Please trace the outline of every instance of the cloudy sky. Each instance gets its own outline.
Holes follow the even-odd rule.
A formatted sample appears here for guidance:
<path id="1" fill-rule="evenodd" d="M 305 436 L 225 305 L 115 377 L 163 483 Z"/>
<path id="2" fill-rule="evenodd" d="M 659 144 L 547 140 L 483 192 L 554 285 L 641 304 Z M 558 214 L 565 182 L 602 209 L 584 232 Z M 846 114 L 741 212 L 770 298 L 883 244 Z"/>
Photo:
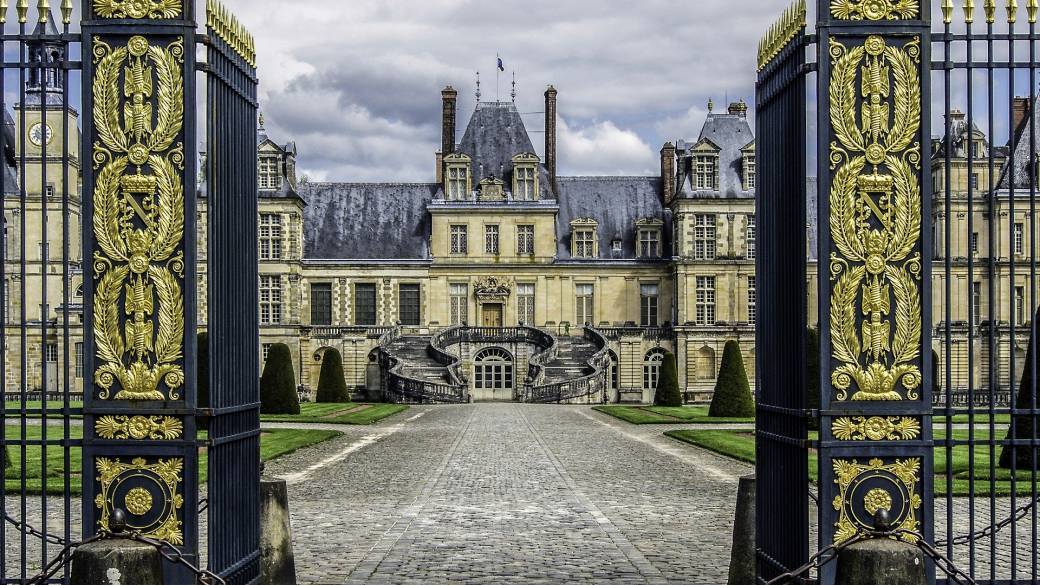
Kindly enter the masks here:
<path id="1" fill-rule="evenodd" d="M 298 142 L 301 169 L 315 180 L 431 180 L 440 136 L 440 89 L 449 83 L 460 91 L 459 117 L 460 133 L 474 106 L 475 72 L 481 71 L 483 100 L 496 99 L 495 58 L 500 54 L 506 66 L 499 85 L 501 99 L 508 99 L 512 72 L 518 76 L 518 106 L 535 143 L 541 150 L 543 91 L 550 82 L 559 89 L 559 141 L 561 174 L 641 174 L 658 172 L 658 152 L 663 141 L 697 136 L 710 98 L 721 108 L 726 98 L 753 101 L 756 44 L 761 33 L 787 4 L 787 0 L 699 0 L 687 2 L 668 0 L 352 0 L 333 2 L 326 0 L 224 0 L 257 36 L 262 104 L 269 134 L 277 140 Z"/>

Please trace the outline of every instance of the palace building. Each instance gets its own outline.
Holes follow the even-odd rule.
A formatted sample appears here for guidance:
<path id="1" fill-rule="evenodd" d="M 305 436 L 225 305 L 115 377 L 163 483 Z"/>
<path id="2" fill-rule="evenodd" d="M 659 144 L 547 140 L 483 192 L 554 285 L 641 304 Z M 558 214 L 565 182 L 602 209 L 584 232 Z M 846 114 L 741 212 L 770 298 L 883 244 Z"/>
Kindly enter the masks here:
<path id="1" fill-rule="evenodd" d="M 584 325 L 597 329 L 609 342 L 609 377 L 614 399 L 644 400 L 655 385 L 663 351 L 677 353 L 680 383 L 690 398 L 710 396 L 725 341 L 738 339 L 752 380 L 754 370 L 755 274 L 755 145 L 744 102 L 731 103 L 725 111 L 711 111 L 696 138 L 663 145 L 660 176 L 561 176 L 557 169 L 556 134 L 557 91 L 551 86 L 545 93 L 545 139 L 540 157 L 513 102 L 478 102 L 461 134 L 457 127 L 457 92 L 449 86 L 442 93 L 442 147 L 431 159 L 430 183 L 299 182 L 295 177 L 296 147 L 271 140 L 261 124 L 258 137 L 261 343 L 265 349 L 277 342 L 292 347 L 301 386 L 315 388 L 322 351 L 332 346 L 343 355 L 348 384 L 360 389 L 374 382 L 373 353 L 380 335 L 400 323 L 402 338 L 394 343 L 406 367 L 437 370 L 426 349 L 432 336 L 452 326 L 499 328 L 533 327 L 555 335 L 561 349 L 553 366 L 562 381 L 585 374 L 590 342 L 582 338 Z M 473 381 L 473 399 L 510 397 L 509 390 L 524 385 L 528 354 L 520 340 L 501 339 L 510 376 L 494 375 L 491 385 L 475 379 L 480 348 L 464 348 L 463 377 Z M 205 205 L 200 206 L 200 226 L 205 222 Z M 435 371 L 429 379 L 437 381 L 445 372 Z"/>

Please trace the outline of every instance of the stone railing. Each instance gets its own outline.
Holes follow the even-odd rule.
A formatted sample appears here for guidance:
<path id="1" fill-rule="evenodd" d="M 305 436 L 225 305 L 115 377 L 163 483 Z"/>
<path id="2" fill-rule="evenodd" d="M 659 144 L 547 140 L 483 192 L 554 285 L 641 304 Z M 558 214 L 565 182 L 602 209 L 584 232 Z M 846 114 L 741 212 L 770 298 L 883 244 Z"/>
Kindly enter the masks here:
<path id="1" fill-rule="evenodd" d="M 992 406 L 991 403 L 991 395 L 989 389 L 978 389 L 972 394 L 967 390 L 955 390 L 951 392 L 949 398 L 950 406 L 956 408 L 967 408 L 971 406 L 986 408 L 992 407 L 997 408 L 1011 408 L 1011 392 L 1007 390 L 996 390 L 993 394 Z M 945 408 L 947 404 L 947 393 L 943 391 L 938 391 L 932 394 L 932 403 L 934 408 Z M 978 413 L 985 414 L 985 410 Z"/>
<path id="2" fill-rule="evenodd" d="M 640 337 L 645 340 L 652 341 L 661 341 L 674 340 L 676 336 L 674 329 L 670 326 L 658 327 L 649 327 L 627 326 L 605 327 L 599 327 L 595 329 L 609 340 L 617 341 L 623 337 Z"/>
<path id="3" fill-rule="evenodd" d="M 380 367 L 384 377 L 384 392 L 387 399 L 393 402 L 404 403 L 463 403 L 469 401 L 468 386 L 456 384 L 443 384 L 415 377 L 404 371 L 403 363 L 390 352 L 390 345 L 401 337 L 403 331 L 399 325 L 388 329 L 379 339 L 378 351 Z"/>
<path id="4" fill-rule="evenodd" d="M 446 367 L 452 384 L 468 386 L 468 381 L 462 371 L 461 364 L 461 358 L 457 355 L 450 352 L 447 348 L 452 345 L 456 345 L 460 343 L 459 339 L 461 335 L 462 326 L 453 326 L 439 332 L 432 337 L 427 350 L 431 358 Z"/>
<path id="5" fill-rule="evenodd" d="M 555 360 L 558 354 L 559 348 L 556 338 L 551 333 L 539 330 L 545 337 L 542 343 L 535 343 L 543 349 L 529 356 L 528 363 L 528 375 L 527 386 L 541 385 L 544 381 L 546 364 Z"/>
<path id="6" fill-rule="evenodd" d="M 594 402 L 596 393 L 601 393 L 600 402 L 605 398 L 603 394 L 609 386 L 610 361 L 608 353 L 608 338 L 596 329 L 591 327 L 584 327 L 583 332 L 584 339 L 597 346 L 597 352 L 587 360 L 587 366 L 591 371 L 582 377 L 571 380 L 546 384 L 530 385 L 524 391 L 523 402 L 546 403 L 579 402 L 583 400 L 587 403 Z"/>

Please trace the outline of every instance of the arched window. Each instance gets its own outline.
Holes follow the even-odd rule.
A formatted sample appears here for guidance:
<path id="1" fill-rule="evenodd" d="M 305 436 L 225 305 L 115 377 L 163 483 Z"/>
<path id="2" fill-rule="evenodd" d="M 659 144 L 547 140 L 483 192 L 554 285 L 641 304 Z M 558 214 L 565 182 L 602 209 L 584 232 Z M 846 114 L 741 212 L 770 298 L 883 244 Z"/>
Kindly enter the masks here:
<path id="1" fill-rule="evenodd" d="M 653 389 L 657 388 L 660 374 L 660 370 L 663 360 L 664 354 L 664 350 L 660 348 L 654 348 L 647 353 L 644 359 L 643 370 L 643 387 L 647 389 Z"/>
<path id="2" fill-rule="evenodd" d="M 609 374 L 610 378 L 610 388 L 615 390 L 620 387 L 619 378 L 620 373 L 619 370 L 619 360 L 617 355 L 612 350 L 608 350 L 608 354 L 610 362 L 609 368 L 610 368 Z"/>
<path id="3" fill-rule="evenodd" d="M 698 379 L 705 380 L 710 380 L 715 378 L 716 374 L 715 357 L 715 353 L 711 348 L 704 346 L 697 352 L 696 359 L 696 374 Z"/>
<path id="4" fill-rule="evenodd" d="M 476 389 L 511 389 L 513 385 L 513 356 L 502 348 L 493 347 L 484 349 L 477 353 L 474 359 L 474 384 Z"/>

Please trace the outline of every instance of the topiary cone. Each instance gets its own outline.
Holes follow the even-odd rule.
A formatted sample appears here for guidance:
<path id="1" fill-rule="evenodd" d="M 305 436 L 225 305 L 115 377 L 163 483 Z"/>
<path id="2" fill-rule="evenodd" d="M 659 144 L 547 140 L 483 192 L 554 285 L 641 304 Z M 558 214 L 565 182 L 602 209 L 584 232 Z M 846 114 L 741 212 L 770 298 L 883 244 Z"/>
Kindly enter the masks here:
<path id="1" fill-rule="evenodd" d="M 725 346 L 722 361 L 711 404 L 709 410 L 709 416 L 714 417 L 740 418 L 751 417 L 755 415 L 754 403 L 738 342 L 730 339 Z"/>
<path id="2" fill-rule="evenodd" d="M 321 366 L 316 397 L 316 402 L 323 403 L 344 403 L 349 402 L 350 396 L 345 381 L 340 353 L 335 348 L 329 348 L 324 352 Z"/>
<path id="3" fill-rule="evenodd" d="M 286 344 L 273 344 L 269 351 L 260 382 L 261 414 L 300 414 L 300 408 L 290 350 Z"/>
<path id="4" fill-rule="evenodd" d="M 665 352 L 663 356 L 663 360 L 659 374 L 658 383 L 654 401 L 655 405 L 673 407 L 682 406 L 682 396 L 679 388 L 676 357 L 674 353 L 669 352 Z"/>

